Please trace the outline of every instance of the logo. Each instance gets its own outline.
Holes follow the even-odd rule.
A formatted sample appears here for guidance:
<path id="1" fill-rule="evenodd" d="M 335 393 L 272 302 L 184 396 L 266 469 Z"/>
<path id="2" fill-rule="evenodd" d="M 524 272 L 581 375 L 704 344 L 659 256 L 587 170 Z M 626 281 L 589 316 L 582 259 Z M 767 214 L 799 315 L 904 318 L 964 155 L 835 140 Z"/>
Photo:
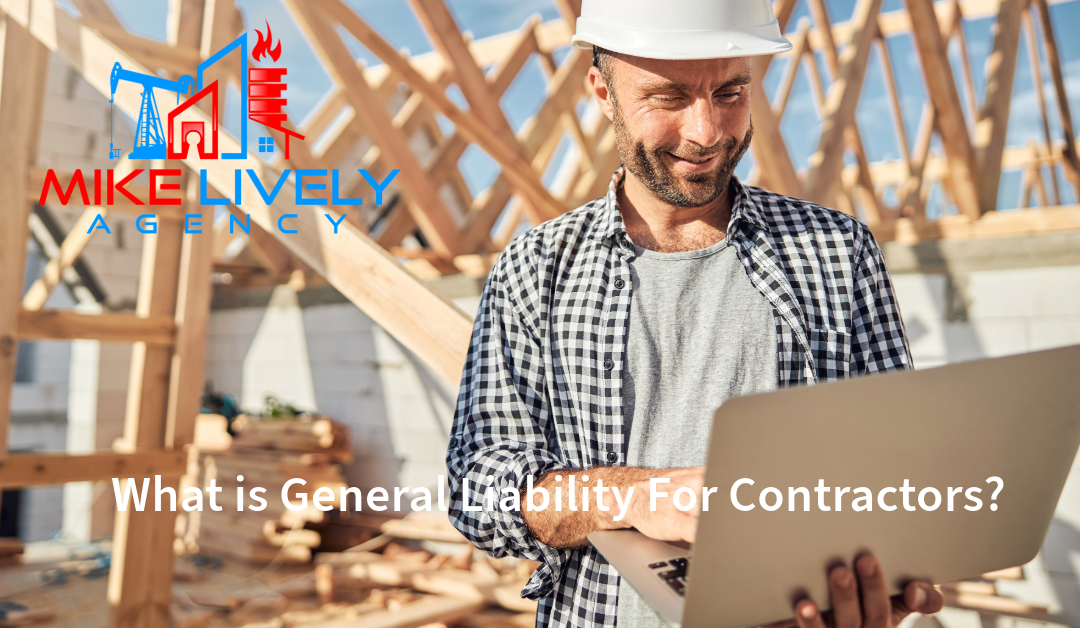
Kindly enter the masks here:
<path id="1" fill-rule="evenodd" d="M 115 62 L 110 79 L 112 109 L 119 83 L 128 82 L 142 86 L 142 99 L 130 158 L 151 160 L 186 159 L 195 151 L 200 159 L 243 160 L 248 153 L 248 120 L 284 135 L 284 157 L 288 160 L 290 139 L 304 140 L 306 136 L 284 127 L 288 70 L 280 66 L 249 67 L 247 32 L 198 65 L 194 78 L 185 75 L 176 80 L 130 71 Z M 211 197 L 208 193 L 207 169 L 199 169 L 199 206 L 244 206 L 245 176 L 265 205 L 272 205 L 288 179 L 292 178 L 295 206 L 335 206 L 339 210 L 364 204 L 364 198 L 349 196 L 350 191 L 366 187 L 374 192 L 374 205 L 381 206 L 387 188 L 400 171 L 392 168 L 380 182 L 364 168 L 351 172 L 334 169 L 286 169 L 277 174 L 276 182 L 262 181 L 255 169 L 236 168 L 231 197 Z M 138 206 L 182 205 L 182 198 L 163 196 L 163 192 L 181 190 L 175 178 L 181 176 L 181 169 L 149 168 L 149 186 L 146 201 L 125 187 L 144 171 L 137 168 L 117 180 L 113 169 L 95 169 L 91 175 L 76 169 L 66 181 L 52 169 L 47 170 L 38 204 L 48 204 L 51 189 L 60 205 L 67 205 L 76 193 L 84 205 L 112 206 L 117 200 Z M 224 97 L 218 80 L 205 83 L 206 72 L 235 50 L 241 55 L 241 84 L 240 151 L 231 153 L 221 151 L 219 144 L 219 107 Z M 279 61 L 282 50 L 281 40 L 275 41 L 268 21 L 265 34 L 256 28 L 257 41 L 250 55 L 254 61 Z M 155 88 L 177 93 L 175 107 L 162 118 L 154 93 Z M 155 213 L 139 215 L 136 228 L 142 233 L 156 233 Z M 193 213 L 184 215 L 184 233 L 201 233 L 201 214 Z M 258 137 L 259 153 L 273 153 L 275 145 L 273 136 Z M 244 223 L 230 213 L 229 233 L 235 226 L 250 234 L 250 214 Z M 282 222 L 297 217 L 296 213 L 278 216 L 277 228 L 284 234 L 297 233 Z M 335 234 L 347 214 L 324 214 Z M 111 233 L 103 215 L 99 213 L 86 233 L 101 229 Z M 110 160 L 121 157 L 122 150 L 114 145 L 110 118 Z M 206 103 L 210 112 L 209 126 L 203 114 L 195 115 L 195 104 Z M 87 188 L 87 180 L 93 180 L 92 194 Z M 309 191 L 323 192 L 311 197 Z"/>
<path id="2" fill-rule="evenodd" d="M 130 154 L 131 159 L 184 159 L 195 149 L 200 159 L 246 159 L 248 149 L 248 119 L 284 135 L 284 157 L 289 158 L 289 144 L 292 137 L 303 141 L 306 137 L 285 127 L 287 98 L 285 98 L 287 69 L 282 67 L 248 67 L 248 32 L 244 34 L 198 65 L 195 78 L 185 75 L 176 80 L 126 70 L 118 62 L 114 64 L 110 79 L 110 104 L 114 102 L 116 92 L 121 81 L 141 85 L 143 89 L 133 148 Z M 219 149 L 219 104 L 223 98 L 218 80 L 204 85 L 204 74 L 233 50 L 241 53 L 241 151 L 233 153 L 222 153 Z M 250 55 L 256 62 L 266 58 L 276 62 L 280 59 L 282 47 L 280 39 L 275 44 L 269 23 L 265 21 L 266 33 L 254 28 L 258 40 Z M 154 88 L 177 93 L 176 107 L 165 115 L 164 128 L 154 92 Z M 204 120 L 186 114 L 194 105 L 206 101 L 212 117 L 208 129 Z M 274 152 L 273 136 L 258 137 L 259 153 Z M 110 159 L 120 158 L 121 150 L 115 146 L 110 128 Z M 191 96 L 181 103 L 180 95 Z"/>

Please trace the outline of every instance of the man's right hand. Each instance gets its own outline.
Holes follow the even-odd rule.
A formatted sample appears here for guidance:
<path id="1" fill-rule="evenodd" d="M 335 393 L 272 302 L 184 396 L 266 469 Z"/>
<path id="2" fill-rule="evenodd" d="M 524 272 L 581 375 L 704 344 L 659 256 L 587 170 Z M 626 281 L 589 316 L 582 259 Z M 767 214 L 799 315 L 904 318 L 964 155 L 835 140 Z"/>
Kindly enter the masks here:
<path id="1" fill-rule="evenodd" d="M 623 522 L 648 537 L 663 541 L 682 541 L 694 543 L 697 525 L 701 508 L 702 492 L 704 477 L 704 467 L 687 468 L 656 471 L 654 477 L 670 479 L 670 483 L 659 485 L 656 490 L 666 492 L 668 496 L 656 499 L 656 511 L 651 510 L 651 478 L 636 482 L 633 500 Z M 694 508 L 683 512 L 674 505 L 674 493 L 684 487 L 690 489 L 696 497 Z"/>

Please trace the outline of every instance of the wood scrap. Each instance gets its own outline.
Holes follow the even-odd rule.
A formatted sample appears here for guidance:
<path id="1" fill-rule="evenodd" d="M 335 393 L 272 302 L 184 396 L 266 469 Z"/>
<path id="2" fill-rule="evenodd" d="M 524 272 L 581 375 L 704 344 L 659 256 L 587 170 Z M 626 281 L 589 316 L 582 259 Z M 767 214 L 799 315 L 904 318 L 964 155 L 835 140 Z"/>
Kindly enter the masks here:
<path id="1" fill-rule="evenodd" d="M 23 543 L 19 538 L 5 537 L 0 538 L 0 557 L 8 557 L 21 555 L 25 552 L 25 547 Z"/>
<path id="2" fill-rule="evenodd" d="M 452 526 L 444 514 L 440 513 L 433 515 L 425 513 L 413 513 L 403 519 L 390 521 L 382 525 L 382 532 L 401 538 L 467 544 L 468 540 Z"/>
<path id="3" fill-rule="evenodd" d="M 416 628 L 437 622 L 449 623 L 474 613 L 483 607 L 483 601 L 453 598 L 444 596 L 426 596 L 403 605 L 395 610 L 387 609 L 362 615 L 362 620 L 337 621 L 315 624 L 309 624 L 310 628 Z"/>
<path id="4" fill-rule="evenodd" d="M 197 519 L 197 532 L 191 545 L 199 551 L 227 555 L 258 563 L 280 562 L 306 563 L 311 561 L 313 549 L 322 545 L 323 538 L 319 531 L 306 528 L 307 524 L 325 521 L 327 513 L 316 506 L 313 498 L 318 491 L 323 506 L 339 507 L 342 490 L 347 487 L 337 463 L 351 459 L 350 434 L 344 425 L 324 417 L 264 418 L 242 415 L 234 419 L 232 426 L 237 433 L 227 450 L 205 453 L 201 456 L 202 486 L 209 486 L 212 480 L 222 490 L 214 495 L 220 510 L 205 507 Z M 290 485 L 288 492 L 293 503 L 308 503 L 302 511 L 288 509 L 280 498 L 287 482 L 299 478 L 303 483 Z M 248 507 L 259 503 L 249 497 L 255 486 L 266 490 L 259 495 L 267 503 L 261 511 L 251 511 Z M 325 488 L 333 496 L 327 500 Z"/>
<path id="5" fill-rule="evenodd" d="M 47 623 L 53 621 L 56 616 L 55 612 L 48 610 L 27 610 L 23 611 L 13 610 L 11 611 L 0 611 L 0 628 L 12 628 Z"/>

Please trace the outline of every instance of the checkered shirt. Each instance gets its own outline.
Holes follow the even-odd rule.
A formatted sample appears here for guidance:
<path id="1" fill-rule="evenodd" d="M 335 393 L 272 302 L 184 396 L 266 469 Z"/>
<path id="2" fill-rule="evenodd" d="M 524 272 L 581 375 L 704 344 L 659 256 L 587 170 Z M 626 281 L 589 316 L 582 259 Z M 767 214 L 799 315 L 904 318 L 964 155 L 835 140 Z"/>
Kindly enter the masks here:
<path id="1" fill-rule="evenodd" d="M 513 241 L 495 262 L 482 296 L 463 373 L 447 457 L 451 489 L 450 521 L 476 546 L 496 557 L 517 556 L 541 563 L 521 594 L 539 601 L 537 626 L 614 626 L 620 577 L 593 547 L 568 550 L 553 549 L 537 541 L 518 512 L 485 507 L 476 487 L 519 488 L 524 502 L 526 480 L 560 468 L 625 465 L 627 451 L 621 389 L 626 368 L 632 281 L 630 263 L 636 253 L 618 210 L 615 191 L 624 173 L 619 169 L 606 196 L 537 227 Z M 727 233 L 751 281 L 773 306 L 777 338 L 778 386 L 787 387 L 912 366 L 900 313 L 883 256 L 867 227 L 843 213 L 741 184 L 733 178 L 735 201 Z M 470 505 L 484 507 L 480 512 L 464 511 L 462 482 L 468 478 Z"/>

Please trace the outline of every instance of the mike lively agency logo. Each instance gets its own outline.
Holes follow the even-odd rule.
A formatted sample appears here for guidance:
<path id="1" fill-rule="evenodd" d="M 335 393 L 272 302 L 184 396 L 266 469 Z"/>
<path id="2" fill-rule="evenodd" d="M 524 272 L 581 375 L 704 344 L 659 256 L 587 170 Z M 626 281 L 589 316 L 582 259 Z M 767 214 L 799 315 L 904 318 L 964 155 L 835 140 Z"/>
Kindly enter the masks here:
<path id="1" fill-rule="evenodd" d="M 285 96 L 287 69 L 283 67 L 248 67 L 248 32 L 243 34 L 198 65 L 194 79 L 186 75 L 174 80 L 124 69 L 119 62 L 114 64 L 110 78 L 110 106 L 114 107 L 115 96 L 122 81 L 142 87 L 141 101 L 130 158 L 134 160 L 194 159 L 193 150 L 199 160 L 242 160 L 248 158 L 249 139 L 247 120 L 255 122 L 284 136 L 284 159 L 290 158 L 290 139 L 305 140 L 305 136 L 285 127 L 287 100 Z M 180 190 L 180 183 L 169 183 L 166 178 L 180 176 L 180 169 L 150 168 L 148 198 L 144 201 L 125 187 L 144 170 L 136 169 L 116 181 L 113 169 L 94 169 L 92 202 L 82 169 L 73 172 L 65 190 L 55 169 L 48 169 L 38 204 L 49 203 L 50 190 L 55 190 L 56 202 L 66 206 L 77 191 L 84 205 L 111 206 L 120 194 L 135 205 L 181 205 L 181 198 L 160 197 L 161 191 Z M 313 182 L 316 178 L 330 176 L 332 191 L 331 198 L 334 206 L 361 205 L 363 198 L 341 198 L 339 170 L 313 169 L 283 170 L 272 186 L 265 186 L 254 169 L 235 169 L 233 198 L 209 198 L 207 192 L 207 170 L 200 169 L 200 205 L 242 205 L 242 180 L 245 172 L 266 205 L 272 204 L 288 178 L 293 175 L 297 205 L 328 205 L 327 199 L 304 197 L 304 190 L 326 190 L 326 183 Z M 240 151 L 223 153 L 219 144 L 219 105 L 224 99 L 224 86 L 220 80 L 204 83 L 208 70 L 234 52 L 241 56 L 240 91 Z M 279 61 L 282 50 L 281 40 L 274 41 L 270 25 L 266 21 L 266 35 L 256 28 L 257 41 L 251 52 L 251 59 Z M 376 192 L 375 205 L 381 205 L 384 190 L 400 171 L 393 169 L 381 183 L 364 169 L 360 173 Z M 176 106 L 164 116 L 164 128 L 154 89 L 176 92 Z M 274 153 L 275 147 L 273 135 L 257 137 L 258 153 Z M 156 233 L 156 224 L 143 219 L 155 218 L 155 214 L 144 214 L 138 222 L 139 232 Z M 114 145 L 111 113 L 109 160 L 119 158 L 123 150 Z M 103 216 L 99 214 L 87 233 L 99 228 L 111 233 Z M 250 215 L 246 225 L 232 216 L 230 220 L 230 233 L 235 224 L 250 233 Z M 196 233 L 200 223 L 185 218 L 185 232 Z M 278 226 L 283 233 L 296 233 L 282 227 L 282 220 L 296 216 L 289 214 L 279 217 Z M 208 110 L 210 119 L 207 125 L 206 115 L 194 108 L 200 102 Z M 341 221 L 327 215 L 336 232 Z M 189 97 L 181 103 L 181 95 Z"/>

